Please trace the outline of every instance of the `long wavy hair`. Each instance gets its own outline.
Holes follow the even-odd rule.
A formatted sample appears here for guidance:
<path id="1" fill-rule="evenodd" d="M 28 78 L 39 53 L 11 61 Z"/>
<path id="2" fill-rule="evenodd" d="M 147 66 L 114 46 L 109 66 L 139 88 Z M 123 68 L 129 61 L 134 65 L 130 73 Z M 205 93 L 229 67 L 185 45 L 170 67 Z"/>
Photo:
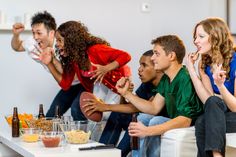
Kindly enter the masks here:
<path id="1" fill-rule="evenodd" d="M 104 44 L 109 46 L 110 44 L 102 38 L 96 37 L 90 34 L 87 27 L 82 23 L 79 21 L 69 21 L 62 24 L 58 27 L 57 31 L 64 39 L 64 52 L 66 53 L 67 57 L 60 56 L 60 58 L 64 72 L 70 72 L 72 69 L 72 64 L 74 63 L 78 64 L 78 67 L 83 70 L 88 70 L 90 67 L 90 61 L 87 52 L 88 48 L 96 44 Z"/>
<path id="2" fill-rule="evenodd" d="M 233 45 L 233 38 L 226 23 L 220 18 L 208 18 L 200 22 L 195 26 L 193 35 L 194 41 L 196 38 L 196 30 L 199 25 L 201 25 L 206 33 L 208 33 L 209 37 L 209 41 L 211 45 L 211 54 L 203 54 L 202 57 L 202 63 L 201 68 L 205 70 L 205 67 L 209 65 L 209 66 L 213 67 L 213 64 L 222 64 L 223 69 L 226 71 L 226 76 L 229 77 L 230 66 L 229 66 L 230 61 L 231 61 L 234 50 Z"/>

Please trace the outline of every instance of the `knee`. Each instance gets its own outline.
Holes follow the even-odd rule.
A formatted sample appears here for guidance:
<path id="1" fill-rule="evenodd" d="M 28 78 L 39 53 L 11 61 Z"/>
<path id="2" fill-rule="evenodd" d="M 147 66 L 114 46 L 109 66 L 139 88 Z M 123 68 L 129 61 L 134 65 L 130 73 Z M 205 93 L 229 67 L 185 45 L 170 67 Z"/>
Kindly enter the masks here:
<path id="1" fill-rule="evenodd" d="M 167 118 L 160 116 L 156 116 L 152 118 L 149 123 L 149 126 L 152 126 L 164 123 L 164 122 L 168 120 L 166 120 Z"/>
<path id="2" fill-rule="evenodd" d="M 143 119 L 145 119 L 145 117 L 143 113 L 141 113 L 137 116 L 137 120 L 143 122 Z"/>
<path id="3" fill-rule="evenodd" d="M 216 104 L 216 103 L 221 101 L 222 100 L 218 97 L 216 96 L 212 96 L 208 98 L 205 103 L 205 107 L 208 106 L 210 106 L 212 104 Z"/>
<path id="4" fill-rule="evenodd" d="M 141 113 L 137 116 L 137 120 L 143 123 L 150 120 L 153 116 L 149 115 L 150 114 Z"/>
<path id="5" fill-rule="evenodd" d="M 219 108 L 223 110 L 227 110 L 227 108 L 223 102 L 224 101 L 220 98 L 216 96 L 212 96 L 210 97 L 209 97 L 205 103 L 204 108 L 205 111 L 210 111 L 208 110 L 212 111 L 217 108 Z"/>

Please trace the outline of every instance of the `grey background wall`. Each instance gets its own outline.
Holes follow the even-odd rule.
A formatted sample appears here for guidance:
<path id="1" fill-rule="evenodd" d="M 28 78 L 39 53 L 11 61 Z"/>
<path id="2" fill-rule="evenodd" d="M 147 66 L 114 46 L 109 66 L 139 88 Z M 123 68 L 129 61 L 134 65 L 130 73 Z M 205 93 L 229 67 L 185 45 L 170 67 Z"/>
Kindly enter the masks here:
<path id="1" fill-rule="evenodd" d="M 36 1 L 30 0 L 0 0 L 0 10 L 7 15 L 7 23 L 12 24 L 16 16 L 20 16 L 23 20 L 24 13 L 34 13 L 38 11 L 47 10 L 55 17 L 58 25 L 68 20 L 80 20 L 87 25 L 91 33 L 103 37 L 109 41 L 113 47 L 128 51 L 132 56 L 132 60 L 129 64 L 133 72 L 133 80 L 137 88 L 139 83 L 139 79 L 137 74 L 138 62 L 140 56 L 144 51 L 152 48 L 151 41 L 155 37 L 166 34 L 177 34 L 184 40 L 188 52 L 196 50 L 192 43 L 192 31 L 195 24 L 200 20 L 207 17 L 212 16 L 226 17 L 225 10 L 225 0 L 85 0 L 50 0 L 50 4 L 45 0 Z M 44 103 L 46 111 L 59 89 L 59 87 L 53 77 L 38 64 L 29 58 L 26 53 L 17 53 L 12 50 L 10 44 L 12 34 L 11 31 L 0 30 L 0 116 L 1 114 L 0 122 L 3 121 L 3 115 L 12 113 L 13 106 L 17 106 L 20 112 L 37 113 L 39 103 Z M 143 3 L 150 4 L 150 12 L 144 12 L 140 9 Z M 32 34 L 26 31 L 21 38 L 25 38 Z"/>

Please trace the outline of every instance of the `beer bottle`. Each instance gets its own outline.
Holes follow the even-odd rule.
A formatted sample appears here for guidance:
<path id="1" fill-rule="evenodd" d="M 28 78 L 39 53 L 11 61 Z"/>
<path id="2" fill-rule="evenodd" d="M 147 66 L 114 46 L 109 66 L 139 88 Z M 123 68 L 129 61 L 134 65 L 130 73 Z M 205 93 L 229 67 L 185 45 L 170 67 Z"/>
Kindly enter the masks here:
<path id="1" fill-rule="evenodd" d="M 55 118 L 61 118 L 60 112 L 60 108 L 58 104 L 55 109 Z"/>
<path id="2" fill-rule="evenodd" d="M 14 107 L 13 110 L 12 125 L 12 137 L 19 137 L 19 130 L 20 128 L 19 127 L 20 123 L 18 115 L 17 107 Z"/>
<path id="3" fill-rule="evenodd" d="M 132 136 L 131 139 L 131 149 L 134 150 L 138 150 L 139 148 L 139 138 L 134 136 Z M 134 113 L 132 116 L 132 122 L 137 122 L 137 113 Z"/>
<path id="4" fill-rule="evenodd" d="M 45 117 L 43 109 L 43 104 L 40 104 L 39 106 L 39 110 L 38 119 L 42 118 L 46 118 Z"/>

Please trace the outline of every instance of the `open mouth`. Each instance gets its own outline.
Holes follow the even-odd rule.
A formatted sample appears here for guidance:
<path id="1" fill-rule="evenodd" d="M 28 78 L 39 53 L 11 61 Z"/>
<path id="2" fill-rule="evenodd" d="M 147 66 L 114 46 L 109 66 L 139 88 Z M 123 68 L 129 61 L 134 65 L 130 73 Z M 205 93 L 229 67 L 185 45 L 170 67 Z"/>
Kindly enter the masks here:
<path id="1" fill-rule="evenodd" d="M 58 56 L 59 55 L 63 56 L 64 54 L 64 49 L 59 48 L 56 44 L 55 48 L 55 52 Z"/>
<path id="2" fill-rule="evenodd" d="M 138 72 L 139 77 L 141 77 L 143 76 L 139 73 Z"/>
<path id="3" fill-rule="evenodd" d="M 65 49 L 59 49 L 59 54 L 61 55 L 65 55 L 64 50 Z"/>
<path id="4" fill-rule="evenodd" d="M 42 42 L 40 41 L 36 41 L 38 45 L 42 45 Z"/>
<path id="5" fill-rule="evenodd" d="M 43 43 L 41 41 L 37 41 L 37 43 L 38 47 L 43 48 Z"/>

